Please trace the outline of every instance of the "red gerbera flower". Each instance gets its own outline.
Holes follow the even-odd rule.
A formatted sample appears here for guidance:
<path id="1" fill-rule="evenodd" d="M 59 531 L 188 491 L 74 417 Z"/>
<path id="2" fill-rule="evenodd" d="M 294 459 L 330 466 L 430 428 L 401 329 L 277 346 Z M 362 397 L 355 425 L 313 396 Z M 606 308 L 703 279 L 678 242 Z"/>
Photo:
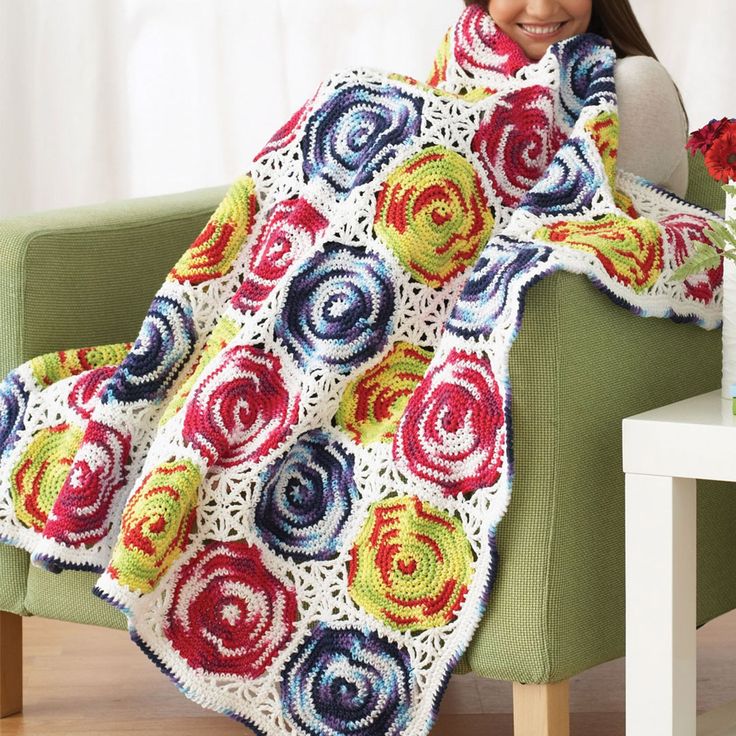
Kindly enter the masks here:
<path id="1" fill-rule="evenodd" d="M 705 154 L 727 125 L 736 121 L 725 118 L 718 120 L 713 119 L 706 125 L 691 134 L 686 145 L 687 150 L 693 155 L 698 150 Z"/>
<path id="2" fill-rule="evenodd" d="M 709 173 L 713 178 L 720 182 L 726 183 L 730 180 L 736 180 L 736 126 L 733 128 L 721 133 L 718 137 L 711 145 L 705 154 L 705 163 Z"/>

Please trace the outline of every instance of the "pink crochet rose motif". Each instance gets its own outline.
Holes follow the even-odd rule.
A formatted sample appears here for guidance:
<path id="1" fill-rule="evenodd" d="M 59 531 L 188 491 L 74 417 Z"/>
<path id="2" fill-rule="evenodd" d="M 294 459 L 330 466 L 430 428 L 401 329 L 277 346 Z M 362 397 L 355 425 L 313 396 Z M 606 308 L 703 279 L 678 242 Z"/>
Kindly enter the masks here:
<path id="1" fill-rule="evenodd" d="M 442 488 L 446 495 L 466 494 L 494 484 L 500 477 L 505 445 L 505 416 L 502 396 L 489 362 L 481 357 L 453 349 L 441 364 L 430 371 L 416 389 L 401 419 L 393 446 L 393 456 L 399 467 Z"/>
<path id="2" fill-rule="evenodd" d="M 483 119 L 471 143 L 471 149 L 475 152 L 503 205 L 509 207 L 517 206 L 526 192 L 533 187 L 542 176 L 565 139 L 564 133 L 558 129 L 554 122 L 555 106 L 551 90 L 536 84 L 505 95 Z"/>
<path id="3" fill-rule="evenodd" d="M 207 544 L 178 571 L 170 606 L 166 613 L 163 629 L 164 635 L 191 667 L 210 673 L 239 676 L 251 679 L 260 677 L 291 637 L 298 614 L 295 589 L 276 577 L 265 565 L 258 549 L 244 541 Z"/>

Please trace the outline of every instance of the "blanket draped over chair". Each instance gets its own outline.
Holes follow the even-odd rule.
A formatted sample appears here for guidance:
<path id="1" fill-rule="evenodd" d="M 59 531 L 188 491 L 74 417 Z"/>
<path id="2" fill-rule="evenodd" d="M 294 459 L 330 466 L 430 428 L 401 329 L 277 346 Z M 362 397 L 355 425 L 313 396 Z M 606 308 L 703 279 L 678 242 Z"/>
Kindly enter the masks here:
<path id="1" fill-rule="evenodd" d="M 98 571 L 94 593 L 124 611 L 132 639 L 193 701 L 242 721 L 261 734 L 415 736 L 429 732 L 449 677 L 484 613 L 498 564 L 494 535 L 510 499 L 513 469 L 509 351 L 520 326 L 528 286 L 559 269 L 584 274 L 620 308 L 712 329 L 720 325 L 720 269 L 675 282 L 669 278 L 697 246 L 715 215 L 617 167 L 618 123 L 611 43 L 587 33 L 554 45 L 535 63 L 478 6 L 465 9 L 443 40 L 428 83 L 363 67 L 332 74 L 263 148 L 171 270 L 153 299 L 135 342 L 64 350 L 33 358 L 9 373 L 0 386 L 0 539 L 30 551 L 33 564 L 48 568 Z"/>

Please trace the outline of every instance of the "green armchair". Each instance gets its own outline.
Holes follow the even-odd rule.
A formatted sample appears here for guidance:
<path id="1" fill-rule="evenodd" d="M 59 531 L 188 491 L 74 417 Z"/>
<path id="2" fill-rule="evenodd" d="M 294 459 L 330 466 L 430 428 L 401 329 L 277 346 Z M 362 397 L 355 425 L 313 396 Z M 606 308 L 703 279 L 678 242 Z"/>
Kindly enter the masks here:
<path id="1" fill-rule="evenodd" d="M 517 736 L 561 736 L 568 733 L 568 679 L 587 668 L 624 655 L 624 479 L 621 460 L 621 418 L 720 386 L 720 332 L 630 314 L 597 290 L 584 276 L 558 273 L 537 283 L 528 294 L 522 329 L 511 353 L 516 476 L 510 509 L 499 527 L 500 570 L 484 618 L 456 671 L 514 682 L 514 717 Z M 16 217 L 0 222 L 0 376 L 27 359 L 52 350 L 134 340 L 152 296 L 179 255 L 192 242 L 226 191 L 225 187 Z M 22 709 L 20 666 L 23 616 L 38 616 L 125 629 L 124 615 L 91 594 L 95 573 L 67 571 L 57 575 L 30 565 L 27 553 L 0 543 L 0 714 L 4 716 Z M 728 519 L 736 513 L 736 496 L 723 484 L 703 482 L 698 502 L 698 624 L 736 607 L 732 568 L 736 545 Z M 707 176 L 701 158 L 692 159 L 688 199 L 718 211 L 724 208 L 724 192 Z"/>

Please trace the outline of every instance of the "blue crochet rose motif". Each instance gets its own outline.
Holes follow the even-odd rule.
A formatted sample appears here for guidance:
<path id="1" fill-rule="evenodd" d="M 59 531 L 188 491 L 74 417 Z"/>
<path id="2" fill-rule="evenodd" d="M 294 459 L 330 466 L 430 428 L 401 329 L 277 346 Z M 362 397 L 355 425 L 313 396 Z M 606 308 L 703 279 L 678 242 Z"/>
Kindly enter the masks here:
<path id="1" fill-rule="evenodd" d="M 341 87 L 310 117 L 301 142 L 303 157 L 303 170 L 307 180 L 317 177 L 324 179 L 333 187 L 339 199 L 343 199 L 356 187 L 366 183 L 388 162 L 394 158 L 400 147 L 419 134 L 423 100 L 391 85 L 358 85 Z"/>
<path id="2" fill-rule="evenodd" d="M 604 173 L 595 169 L 592 164 L 598 157 L 592 143 L 581 137 L 571 137 L 564 142 L 548 166 L 544 176 L 522 198 L 520 206 L 538 215 L 543 214 L 560 215 L 583 214 L 592 204 L 594 198 L 604 185 Z"/>
<path id="3" fill-rule="evenodd" d="M 303 732 L 312 736 L 336 735 L 363 736 L 401 736 L 409 724 L 412 701 L 412 687 L 409 654 L 395 644 L 371 631 L 352 628 L 334 628 L 320 622 L 286 663 L 281 680 L 281 697 L 287 714 Z"/>
<path id="4" fill-rule="evenodd" d="M 139 334 L 131 350 L 111 377 L 103 395 L 102 403 L 107 404 L 140 401 L 159 401 L 163 398 L 193 352 L 196 336 L 192 308 L 185 297 L 155 296 L 141 326 Z"/>
<path id="5" fill-rule="evenodd" d="M 15 371 L 10 371 L 0 385 L 0 458 L 11 451 L 24 427 L 24 416 L 30 395 L 23 382 Z"/>
<path id="6" fill-rule="evenodd" d="M 284 556 L 290 556 L 297 562 L 334 559 L 342 546 L 342 532 L 358 495 L 354 477 L 354 456 L 322 430 L 313 430 L 303 434 L 287 454 L 268 468 L 262 476 L 264 484 L 255 512 L 256 526 L 262 538 L 271 549 Z"/>
<path id="7" fill-rule="evenodd" d="M 502 314 L 516 314 L 520 321 L 521 315 L 519 304 L 523 304 L 524 294 L 531 285 L 555 268 L 549 264 L 549 257 L 552 252 L 551 248 L 523 243 L 505 236 L 497 236 L 487 244 L 469 276 L 446 324 L 449 332 L 471 339 L 480 335 L 486 336 L 490 335 Z"/>
<path id="8" fill-rule="evenodd" d="M 613 74 L 616 55 L 609 41 L 594 34 L 580 34 L 553 46 L 551 51 L 558 58 L 560 67 L 560 97 L 564 116 L 568 126 L 572 127 L 577 119 L 583 107 L 595 105 L 605 102 L 616 103 L 616 98 Z"/>
<path id="9" fill-rule="evenodd" d="M 324 245 L 324 252 L 317 252 L 302 264 L 295 274 L 284 299 L 283 309 L 277 317 L 274 330 L 294 359 L 305 372 L 322 367 L 326 367 L 341 374 L 347 374 L 384 348 L 392 328 L 395 298 L 391 275 L 387 264 L 376 254 L 365 249 L 329 242 Z"/>

